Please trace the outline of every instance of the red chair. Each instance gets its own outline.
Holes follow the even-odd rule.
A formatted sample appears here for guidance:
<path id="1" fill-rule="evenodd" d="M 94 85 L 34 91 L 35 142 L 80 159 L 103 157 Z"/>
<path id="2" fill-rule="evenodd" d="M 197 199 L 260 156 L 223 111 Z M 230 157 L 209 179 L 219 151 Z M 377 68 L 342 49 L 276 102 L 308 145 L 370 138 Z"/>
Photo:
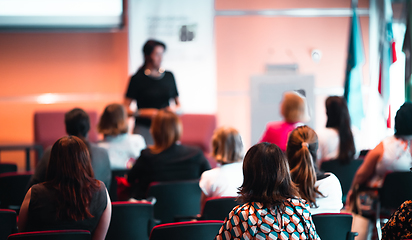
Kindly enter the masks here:
<path id="1" fill-rule="evenodd" d="M 8 238 L 8 240 L 74 240 L 72 239 L 79 240 L 91 240 L 91 235 L 89 231 L 83 230 L 52 230 L 50 231 L 42 231 L 28 232 L 11 234 Z"/>
<path id="2" fill-rule="evenodd" d="M 67 111 L 41 111 L 35 112 L 34 119 L 34 133 L 35 143 L 43 146 L 43 149 L 46 149 L 47 147 L 52 145 L 55 141 L 64 136 L 67 135 L 64 120 L 64 116 Z M 93 111 L 86 111 L 90 119 L 90 130 L 88 134 L 88 140 L 92 142 L 97 142 L 98 140 L 97 125 L 98 121 L 97 112 Z"/>
<path id="3" fill-rule="evenodd" d="M 110 225 L 106 236 L 106 240 L 115 240 L 119 239 L 126 240 L 132 240 L 136 239 L 143 240 L 148 240 L 150 232 L 154 225 L 153 214 L 153 206 L 149 203 L 118 202 L 112 202 L 112 215 Z"/>
<path id="4" fill-rule="evenodd" d="M 0 207 L 2 208 L 19 209 L 23 201 L 27 191 L 27 187 L 30 179 L 33 173 L 31 170 L 27 172 L 16 172 L 6 173 L 0 174 Z"/>
<path id="5" fill-rule="evenodd" d="M 316 230 L 321 240 L 353 240 L 359 233 L 351 232 L 352 222 L 352 215 L 345 213 L 326 213 L 322 214 L 311 215 L 316 228 Z"/>
<path id="6" fill-rule="evenodd" d="M 201 240 L 208 240 L 212 239 L 217 235 L 220 228 L 224 222 L 222 221 L 211 220 L 209 221 L 196 221 L 162 224 L 154 227 L 150 235 L 150 240 L 162 240 L 166 239 L 171 240 L 194 240 L 192 239 Z"/>
<path id="7" fill-rule="evenodd" d="M 237 197 L 213 197 L 211 198 L 207 198 L 205 204 L 204 204 L 202 213 L 200 219 L 203 220 L 225 220 L 225 219 L 233 208 L 238 205 L 239 205 L 237 201 L 236 202 Z"/>
<path id="8" fill-rule="evenodd" d="M 0 240 L 7 240 L 7 238 L 9 235 L 17 232 L 16 221 L 16 213 L 14 210 L 4 209 L 0 209 Z"/>

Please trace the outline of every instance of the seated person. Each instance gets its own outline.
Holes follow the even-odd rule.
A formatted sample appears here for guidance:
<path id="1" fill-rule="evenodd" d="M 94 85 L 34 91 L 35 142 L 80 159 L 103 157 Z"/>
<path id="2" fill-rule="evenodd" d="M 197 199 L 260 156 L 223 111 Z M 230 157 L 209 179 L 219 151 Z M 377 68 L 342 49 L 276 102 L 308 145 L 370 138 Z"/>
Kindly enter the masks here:
<path id="1" fill-rule="evenodd" d="M 408 200 L 401 204 L 401 205 L 397 210 L 385 224 L 382 229 L 382 240 L 389 240 L 408 239 L 412 239 L 412 200 Z"/>
<path id="2" fill-rule="evenodd" d="M 28 191 L 21 206 L 18 222 L 18 228 L 20 232 L 54 230 L 75 229 L 86 230 L 90 231 L 93 240 L 104 240 L 108 229 L 111 217 L 111 202 L 106 188 L 104 183 L 94 178 L 89 152 L 85 142 L 74 136 L 67 136 L 58 140 L 52 147 L 45 182 L 33 185 Z"/>
<path id="3" fill-rule="evenodd" d="M 264 142 L 254 145 L 247 152 L 243 162 L 243 171 L 244 179 L 241 187 L 239 200 L 245 203 L 244 204 L 236 206 L 228 215 L 215 238 L 216 240 L 233 239 L 320 239 L 315 229 L 309 207 L 305 200 L 299 198 L 298 188 L 296 187 L 291 178 L 287 161 L 284 154 L 277 145 Z"/>
<path id="4" fill-rule="evenodd" d="M 318 150 L 318 141 L 317 136 L 314 130 L 307 126 L 300 126 L 291 132 L 288 142 L 286 154 L 288 159 L 292 180 L 298 186 L 300 196 L 308 202 L 311 208 L 310 210 L 312 214 L 327 213 L 339 213 L 343 206 L 342 199 L 342 191 L 339 179 L 332 173 L 326 173 L 320 172 L 316 166 L 316 154 Z"/>
<path id="5" fill-rule="evenodd" d="M 303 122 L 306 122 L 310 120 L 308 113 L 308 108 L 306 102 L 306 98 L 299 93 L 294 91 L 285 92 L 281 103 L 281 114 L 284 118 L 283 121 L 271 122 L 267 124 L 266 129 L 261 138 L 259 142 L 267 142 L 275 144 L 280 147 L 281 150 L 285 152 L 286 150 L 286 145 L 288 137 L 291 131 L 297 127 L 303 125 Z"/>
<path id="6" fill-rule="evenodd" d="M 98 144 L 98 146 L 104 148 L 108 151 L 112 171 L 113 170 L 131 168 L 134 162 L 140 155 L 141 150 L 147 147 L 144 138 L 138 134 L 129 134 L 128 132 L 127 115 L 124 106 L 120 104 L 110 104 L 105 109 L 100 119 L 98 126 L 98 131 L 104 135 L 104 140 Z"/>
<path id="7" fill-rule="evenodd" d="M 212 138 L 212 155 L 220 165 L 213 169 L 203 172 L 200 180 L 199 185 L 202 190 L 201 205 L 202 207 L 207 197 L 222 197 L 227 196 L 234 197 L 238 197 L 238 188 L 243 184 L 242 161 L 244 152 L 243 151 L 243 145 L 241 137 L 237 129 L 221 127 L 221 128 L 216 129 Z"/>
<path id="8" fill-rule="evenodd" d="M 142 151 L 140 156 L 136 161 L 133 167 L 128 173 L 127 180 L 132 186 L 132 196 L 136 199 L 142 199 L 146 197 L 146 193 L 151 182 L 160 181 L 171 181 L 199 179 L 203 172 L 210 169 L 210 164 L 203 154 L 202 150 L 199 148 L 181 145 L 177 143 L 179 141 L 182 131 L 182 125 L 178 116 L 174 113 L 168 110 L 159 110 L 158 114 L 154 117 L 150 130 L 154 140 L 154 145 L 150 146 Z"/>
<path id="9" fill-rule="evenodd" d="M 108 154 L 106 150 L 98 146 L 87 141 L 88 133 L 90 129 L 90 120 L 88 115 L 83 109 L 75 108 L 65 114 L 65 121 L 66 131 L 68 135 L 75 136 L 79 138 L 84 141 L 90 153 L 91 157 L 91 162 L 94 173 L 95 178 L 101 181 L 105 184 L 107 188 L 110 188 L 111 174 L 110 166 L 110 162 Z M 51 151 L 51 147 L 48 147 L 45 151 L 42 157 L 38 163 L 36 167 L 35 171 L 29 182 L 29 187 L 35 184 L 39 183 L 44 182 L 46 178 L 46 174 L 47 166 L 49 162 Z"/>

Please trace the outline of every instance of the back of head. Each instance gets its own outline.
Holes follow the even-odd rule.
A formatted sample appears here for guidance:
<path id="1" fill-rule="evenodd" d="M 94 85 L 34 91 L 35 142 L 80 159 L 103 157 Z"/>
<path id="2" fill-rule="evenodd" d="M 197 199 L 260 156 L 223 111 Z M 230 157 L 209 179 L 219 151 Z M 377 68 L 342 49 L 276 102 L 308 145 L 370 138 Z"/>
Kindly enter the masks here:
<path id="1" fill-rule="evenodd" d="M 152 151 L 157 153 L 162 151 L 166 149 L 180 139 L 182 132 L 182 125 L 180 120 L 178 116 L 174 112 L 167 110 L 159 110 L 155 117 L 153 118 L 150 130 L 154 141 L 154 146 L 150 148 Z"/>
<path id="2" fill-rule="evenodd" d="M 285 92 L 281 103 L 281 113 L 283 116 L 286 122 L 292 123 L 299 122 L 306 122 L 310 120 L 310 118 L 308 112 L 308 107 L 306 102 L 306 98 L 297 92 L 293 91 L 289 91 L 291 92 Z"/>
<path id="3" fill-rule="evenodd" d="M 399 137 L 402 136 L 408 136 L 412 135 L 412 123 L 411 125 L 412 119 L 412 103 L 410 102 L 405 102 L 400 108 L 397 112 L 395 118 L 395 127 L 394 125 L 395 131 L 395 136 Z"/>
<path id="4" fill-rule="evenodd" d="M 326 128 L 334 128 L 338 130 L 339 134 L 339 154 L 338 159 L 343 163 L 347 163 L 351 161 L 354 156 L 356 151 L 352 132 L 351 127 L 351 122 L 349 112 L 347 106 L 346 100 L 342 97 L 335 96 L 331 96 L 326 99 L 325 103 L 327 118 Z"/>
<path id="5" fill-rule="evenodd" d="M 88 209 L 93 191 L 99 187 L 99 182 L 92 177 L 94 177 L 89 152 L 86 145 L 81 139 L 74 136 L 67 136 L 61 138 L 53 145 L 47 170 L 46 177 L 46 185 L 58 190 L 59 194 L 57 201 L 58 201 L 58 206 L 57 217 L 63 219 L 72 219 L 77 220 L 92 217 Z"/>
<path id="6" fill-rule="evenodd" d="M 90 129 L 90 120 L 88 114 L 83 110 L 79 108 L 75 108 L 65 114 L 65 121 L 66 131 L 68 135 L 71 135 L 76 136 L 83 139 L 86 138 Z"/>
<path id="7" fill-rule="evenodd" d="M 106 136 L 116 136 L 123 133 L 127 133 L 128 129 L 127 120 L 127 116 L 126 111 L 123 105 L 115 103 L 107 106 L 104 111 L 100 119 L 98 126 L 98 131 Z"/>
<path id="8" fill-rule="evenodd" d="M 321 193 L 315 188 L 316 179 L 317 181 L 315 166 L 316 154 L 318 147 L 318 139 L 314 130 L 307 126 L 302 126 L 293 130 L 290 134 L 286 152 L 291 172 L 291 177 L 295 184 L 298 186 L 301 197 L 309 202 L 312 206 L 316 204 L 316 195 Z"/>
<path id="9" fill-rule="evenodd" d="M 288 198 L 293 198 L 299 196 L 297 189 L 292 181 L 290 176 L 288 164 L 284 154 L 278 146 L 274 144 L 264 142 L 252 146 L 248 151 L 245 156 L 243 164 L 243 170 L 244 180 L 240 190 L 240 200 L 244 202 L 261 202 L 265 207 L 278 206 L 283 206 L 283 202 Z"/>
<path id="10" fill-rule="evenodd" d="M 218 163 L 225 164 L 241 161 L 243 156 L 243 145 L 241 137 L 239 133 L 236 129 L 232 128 L 220 127 L 214 131 L 214 134 L 212 138 L 212 155 Z"/>

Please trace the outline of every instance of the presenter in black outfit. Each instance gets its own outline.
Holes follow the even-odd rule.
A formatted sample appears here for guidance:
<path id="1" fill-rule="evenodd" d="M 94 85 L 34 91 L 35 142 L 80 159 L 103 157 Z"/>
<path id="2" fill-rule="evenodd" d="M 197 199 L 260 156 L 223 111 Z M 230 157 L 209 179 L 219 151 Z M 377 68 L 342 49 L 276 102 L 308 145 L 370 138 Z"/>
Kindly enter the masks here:
<path id="1" fill-rule="evenodd" d="M 178 93 L 174 77 L 172 73 L 168 71 L 164 71 L 160 66 L 162 61 L 163 54 L 166 48 L 164 43 L 154 40 L 150 40 L 145 43 L 143 50 L 145 62 L 143 66 L 131 77 L 127 91 L 124 103 L 125 106 L 128 111 L 128 115 L 136 117 L 134 133 L 140 134 L 145 138 L 147 145 L 153 145 L 153 140 L 149 131 L 151 124 L 152 118 L 157 114 L 158 110 L 166 108 L 170 110 L 169 103 L 171 99 L 175 101 L 176 105 L 176 110 L 180 108 Z M 138 109 L 137 113 L 130 110 L 130 105 L 132 100 L 136 100 Z"/>

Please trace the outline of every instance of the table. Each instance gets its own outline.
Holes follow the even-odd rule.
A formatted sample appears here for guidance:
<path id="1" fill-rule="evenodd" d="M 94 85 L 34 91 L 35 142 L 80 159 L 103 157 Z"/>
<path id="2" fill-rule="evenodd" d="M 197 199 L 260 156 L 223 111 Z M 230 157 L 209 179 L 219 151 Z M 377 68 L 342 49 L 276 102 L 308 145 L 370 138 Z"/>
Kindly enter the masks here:
<path id="1" fill-rule="evenodd" d="M 33 143 L 0 143 L 0 154 L 2 150 L 3 151 L 20 151 L 24 150 L 26 154 L 26 171 L 30 171 L 31 170 L 30 165 L 30 152 L 31 150 L 35 150 L 37 153 L 38 159 L 39 161 L 42 156 L 43 152 L 43 148 L 41 145 Z"/>

